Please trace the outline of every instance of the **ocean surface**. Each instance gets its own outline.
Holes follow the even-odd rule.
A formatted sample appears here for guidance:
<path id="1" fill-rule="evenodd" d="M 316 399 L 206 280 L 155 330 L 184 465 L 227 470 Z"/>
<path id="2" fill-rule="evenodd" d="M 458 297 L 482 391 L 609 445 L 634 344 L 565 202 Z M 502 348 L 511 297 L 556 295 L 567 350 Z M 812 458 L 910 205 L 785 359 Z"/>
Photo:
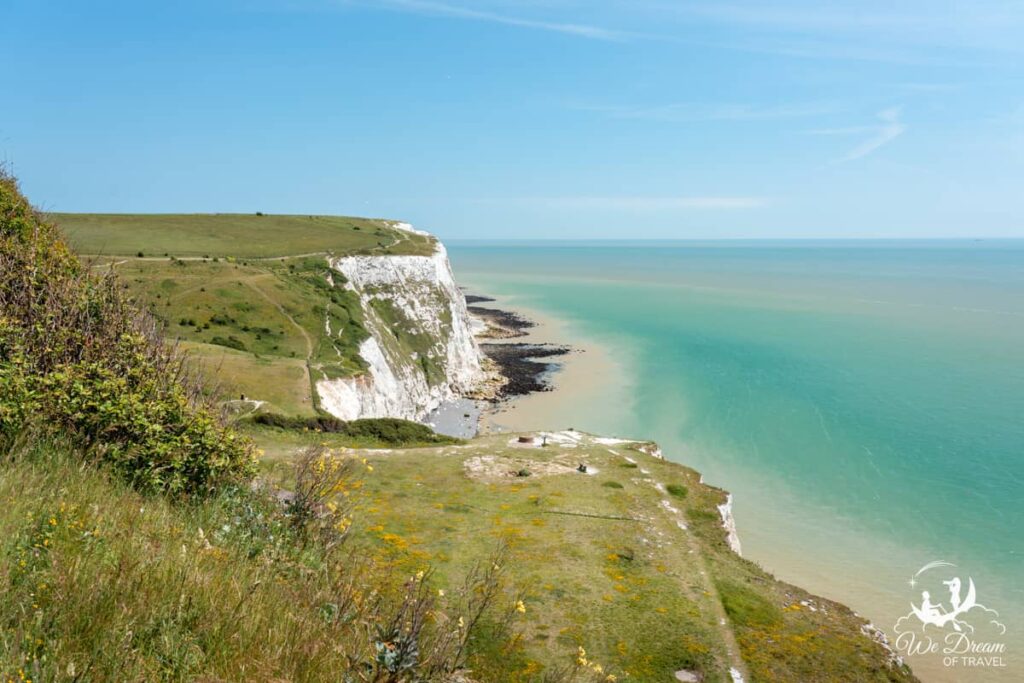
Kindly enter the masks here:
<path id="1" fill-rule="evenodd" d="M 895 622 L 919 596 L 908 585 L 917 570 L 935 560 L 957 565 L 953 572 L 975 581 L 979 602 L 997 610 L 1006 626 L 1006 667 L 945 666 L 932 655 L 909 660 L 925 680 L 1024 680 L 1024 241 L 753 241 L 749 242 L 453 243 L 449 249 L 457 279 L 472 292 L 562 320 L 578 343 L 597 345 L 617 366 L 606 387 L 562 402 L 536 428 L 573 426 L 593 432 L 657 439 L 668 458 L 699 469 L 710 483 L 731 490 L 744 554 L 787 580 L 852 606 L 892 636 Z"/>

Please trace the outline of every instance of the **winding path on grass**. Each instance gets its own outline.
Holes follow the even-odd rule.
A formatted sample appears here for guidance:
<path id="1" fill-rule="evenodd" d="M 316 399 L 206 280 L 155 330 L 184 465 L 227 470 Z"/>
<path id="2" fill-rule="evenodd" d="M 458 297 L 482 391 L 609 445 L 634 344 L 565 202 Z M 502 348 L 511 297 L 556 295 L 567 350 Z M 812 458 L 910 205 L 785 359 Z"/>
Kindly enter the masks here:
<path id="1" fill-rule="evenodd" d="M 684 537 L 688 552 L 695 555 L 703 590 L 709 595 L 715 612 L 714 617 L 731 662 L 730 674 L 735 683 L 750 679 L 736 639 L 723 605 L 721 597 L 713 581 L 711 581 L 704 552 L 687 527 L 683 513 L 666 497 L 662 497 L 659 509 L 673 521 Z M 644 480 L 664 496 L 667 490 L 665 484 L 653 478 L 649 470 L 641 467 L 640 471 Z M 634 459 L 609 448 L 609 452 L 631 463 L 636 464 Z"/>
<path id="2" fill-rule="evenodd" d="M 284 308 L 283 306 L 255 284 L 251 279 L 242 280 L 245 285 L 254 291 L 278 310 L 303 337 L 305 342 L 307 351 L 306 356 L 307 365 L 311 361 L 314 350 L 313 340 L 304 327 L 299 324 Z"/>

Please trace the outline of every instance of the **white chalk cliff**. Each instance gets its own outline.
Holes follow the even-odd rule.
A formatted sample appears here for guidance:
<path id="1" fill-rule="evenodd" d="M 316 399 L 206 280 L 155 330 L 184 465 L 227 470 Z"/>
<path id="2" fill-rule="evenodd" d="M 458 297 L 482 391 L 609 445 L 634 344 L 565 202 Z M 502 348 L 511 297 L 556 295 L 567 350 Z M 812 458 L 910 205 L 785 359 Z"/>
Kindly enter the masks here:
<path id="1" fill-rule="evenodd" d="M 321 407 L 336 417 L 346 420 L 375 417 L 393 417 L 418 420 L 443 403 L 472 390 L 485 378 L 481 365 L 483 356 L 474 338 L 471 321 L 463 294 L 456 285 L 445 248 L 438 240 L 431 256 L 349 256 L 330 259 L 330 266 L 347 280 L 346 286 L 359 294 L 364 316 L 364 327 L 371 336 L 360 345 L 359 353 L 368 366 L 366 373 L 353 377 L 319 380 L 316 385 Z"/>

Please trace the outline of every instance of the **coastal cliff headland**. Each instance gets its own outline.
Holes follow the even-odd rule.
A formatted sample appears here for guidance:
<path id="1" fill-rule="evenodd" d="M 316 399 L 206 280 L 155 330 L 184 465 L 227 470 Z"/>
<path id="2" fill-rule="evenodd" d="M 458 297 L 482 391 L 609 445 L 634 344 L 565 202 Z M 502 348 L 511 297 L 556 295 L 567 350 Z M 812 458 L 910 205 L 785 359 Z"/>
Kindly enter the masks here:
<path id="1" fill-rule="evenodd" d="M 514 364 L 554 357 L 565 349 L 483 348 L 475 335 L 499 325 L 506 332 L 526 323 L 493 313 L 490 327 L 475 321 L 438 240 L 393 221 L 329 217 L 52 215 L 84 257 L 68 288 L 108 281 L 114 294 L 84 311 L 141 310 L 153 336 L 139 343 L 163 349 L 162 335 L 188 353 L 179 366 L 195 388 L 180 404 L 221 410 L 223 443 L 251 443 L 253 462 L 224 479 L 205 481 L 188 507 L 174 498 L 139 499 L 139 479 L 124 474 L 160 452 L 176 463 L 177 449 L 217 458 L 213 437 L 155 444 L 152 435 L 166 432 L 163 409 L 145 414 L 156 424 L 137 439 L 119 426 L 124 414 L 85 402 L 52 401 L 50 425 L 82 425 L 49 432 L 2 401 L 6 463 L 0 494 L 14 503 L 0 522 L 18 540 L 4 556 L 3 584 L 7 608 L 3 632 L 32 633 L 32 648 L 0 637 L 0 652 L 39 679 L 90 672 L 95 680 L 115 680 L 116 662 L 134 678 L 328 680 L 331 672 L 366 681 L 915 681 L 866 622 L 845 607 L 780 581 L 741 556 L 728 493 L 703 483 L 699 473 L 664 458 L 655 443 L 561 429 L 448 438 L 414 422 L 446 402 L 477 397 L 502 367 L 513 377 L 503 396 L 538 388 L 515 380 Z M 20 360 L 37 347 L 11 346 L 32 330 L 31 320 L 5 317 L 0 336 L 0 377 L 6 386 L 62 391 L 66 370 Z M 43 225 L 9 180 L 4 182 L 3 249 L 14 254 L 36 253 L 24 225 Z M 77 464 L 86 433 L 98 454 L 125 454 L 115 468 Z M 308 227 L 299 252 L 277 236 L 282 226 Z M 7 294 L 43 285 L 8 276 Z M 142 391 L 129 371 L 120 395 Z M 111 426 L 91 432 L 93 409 Z M 91 365 L 75 388 L 93 382 L 99 371 Z M 190 234 L 221 236 L 196 245 Z"/>

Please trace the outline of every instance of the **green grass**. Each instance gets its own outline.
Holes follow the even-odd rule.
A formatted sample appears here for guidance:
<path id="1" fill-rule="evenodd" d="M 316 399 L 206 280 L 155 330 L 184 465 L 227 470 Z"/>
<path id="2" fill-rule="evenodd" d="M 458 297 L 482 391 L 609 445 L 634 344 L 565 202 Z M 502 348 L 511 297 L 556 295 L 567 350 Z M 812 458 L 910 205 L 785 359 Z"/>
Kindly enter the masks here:
<path id="1" fill-rule="evenodd" d="M 465 608 L 457 585 L 442 600 L 433 586 L 410 599 L 409 578 L 424 565 L 420 560 L 399 565 L 379 544 L 358 542 L 332 546 L 303 534 L 273 499 L 248 487 L 223 489 L 216 497 L 176 505 L 162 496 L 144 496 L 84 462 L 69 443 L 35 440 L 27 448 L 1 454 L 0 474 L 0 680 L 65 681 L 141 681 L 252 680 L 337 681 L 376 659 L 379 626 L 385 629 L 404 604 L 429 606 L 434 618 L 417 639 L 424 656 L 445 654 L 438 646 L 445 633 L 433 624 L 454 623 Z M 508 648 L 502 634 L 482 631 L 470 641 L 470 663 L 483 652 Z M 490 623 L 502 617 L 488 612 Z"/>
<path id="2" fill-rule="evenodd" d="M 194 366 L 205 379 L 203 386 L 216 402 L 239 400 L 243 395 L 249 400 L 259 400 L 267 402 L 259 410 L 277 412 L 298 416 L 315 416 L 305 362 L 299 359 L 277 358 L 261 358 L 250 354 L 212 345 L 184 342 L 181 346 Z"/>
<path id="3" fill-rule="evenodd" d="M 748 586 L 732 581 L 723 579 L 716 583 L 725 611 L 732 621 L 741 626 L 754 628 L 761 627 L 769 627 L 777 625 L 782 621 L 781 611 L 758 590 Z"/>
<path id="4" fill-rule="evenodd" d="M 134 256 L 141 252 L 145 256 L 266 258 L 324 252 L 355 253 L 428 254 L 434 250 L 431 238 L 396 229 L 391 221 L 335 216 L 258 215 L 250 214 L 84 214 L 50 213 L 45 216 L 60 226 L 75 250 L 82 254 Z"/>
<path id="5" fill-rule="evenodd" d="M 471 645 L 470 664 L 476 681 L 561 681 L 573 671 L 580 646 L 605 673 L 579 672 L 574 680 L 598 683 L 610 672 L 620 680 L 665 681 L 678 669 L 698 670 L 708 683 L 729 681 L 729 638 L 734 635 L 751 681 L 914 681 L 907 671 L 887 667 L 880 647 L 859 633 L 861 621 L 847 609 L 777 581 L 726 549 L 721 525 L 712 522 L 724 494 L 698 483 L 698 473 L 652 458 L 643 463 L 655 479 L 686 480 L 690 492 L 683 506 L 693 531 L 681 530 L 651 483 L 634 479 L 613 490 L 572 468 L 581 459 L 596 469 L 613 468 L 624 459 L 610 448 L 588 441 L 566 453 L 558 447 L 526 449 L 509 446 L 508 434 L 458 444 L 398 450 L 355 450 L 347 456 L 358 470 L 337 502 L 351 506 L 352 532 L 339 555 L 295 538 L 269 500 L 247 489 L 226 489 L 210 499 L 176 504 L 157 496 L 143 496 L 61 448 L 42 443 L 0 458 L 0 672 L 5 675 L 25 667 L 34 680 L 51 680 L 86 670 L 87 680 L 335 680 L 353 658 L 373 653 L 372 631 L 351 624 L 385 622 L 411 575 L 430 567 L 430 592 L 453 621 L 461 603 L 452 599 L 475 564 L 507 544 L 505 595 L 519 595 L 526 613 L 516 613 L 510 642 L 495 615 L 484 620 Z M 251 429 L 265 450 L 265 475 L 293 489 L 292 461 L 311 443 L 337 448 L 354 446 L 348 435 Z M 349 620 L 336 618 L 340 596 L 352 590 L 386 596 L 384 607 Z M 490 474 L 467 476 L 467 463 L 484 456 L 497 459 Z M 544 473 L 551 461 L 567 464 L 563 474 Z M 535 474 L 527 478 L 513 476 L 526 463 Z"/>
<path id="6" fill-rule="evenodd" d="M 93 267 L 98 273 L 112 266 L 137 302 L 151 311 L 164 326 L 166 338 L 182 344 L 197 361 L 216 395 L 229 399 L 245 394 L 248 398 L 267 401 L 273 411 L 303 416 L 316 413 L 311 394 L 312 380 L 318 377 L 346 377 L 364 371 L 365 364 L 358 354 L 359 345 L 367 336 L 357 295 L 344 288 L 339 274 L 333 286 L 325 279 L 329 271 L 325 257 L 305 257 L 277 261 L 104 259 Z M 325 320 L 330 319 L 331 336 L 326 335 Z"/>
<path id="7" fill-rule="evenodd" d="M 584 647 L 590 659 L 621 680 L 664 681 L 684 667 L 702 672 L 705 681 L 727 681 L 731 664 L 725 639 L 734 631 L 752 680 L 861 681 L 912 681 L 908 673 L 885 668 L 881 648 L 859 634 L 861 621 L 848 610 L 776 581 L 728 549 L 716 506 L 724 500 L 723 492 L 701 484 L 697 472 L 640 454 L 653 479 L 685 485 L 689 495 L 676 502 L 693 530 L 684 532 L 662 504 L 662 496 L 645 476 L 607 486 L 608 481 L 574 472 L 580 460 L 601 471 L 618 471 L 625 459 L 606 446 L 588 440 L 570 451 L 555 445 L 534 449 L 511 446 L 509 434 L 480 437 L 462 445 L 386 451 L 359 450 L 375 471 L 366 481 L 354 533 L 404 560 L 430 562 L 440 585 L 451 586 L 471 562 L 501 542 L 510 544 L 509 578 L 524 591 L 525 614 L 520 651 L 478 664 L 478 680 L 528 681 L 572 663 L 575 648 Z M 352 443 L 342 435 L 250 431 L 265 450 L 266 473 L 287 482 L 289 463 L 306 443 L 322 442 L 334 447 Z M 467 463 L 481 457 L 495 458 L 494 477 L 467 476 Z M 750 646 L 777 636 L 786 638 L 769 658 Z M 806 598 L 828 605 L 828 613 L 792 608 Z M 553 461 L 567 465 L 565 474 L 549 475 L 544 466 Z M 818 629 L 829 634 L 816 640 L 796 640 Z M 516 476 L 524 468 L 532 473 L 529 477 Z M 797 643 L 807 644 L 798 654 Z"/>

